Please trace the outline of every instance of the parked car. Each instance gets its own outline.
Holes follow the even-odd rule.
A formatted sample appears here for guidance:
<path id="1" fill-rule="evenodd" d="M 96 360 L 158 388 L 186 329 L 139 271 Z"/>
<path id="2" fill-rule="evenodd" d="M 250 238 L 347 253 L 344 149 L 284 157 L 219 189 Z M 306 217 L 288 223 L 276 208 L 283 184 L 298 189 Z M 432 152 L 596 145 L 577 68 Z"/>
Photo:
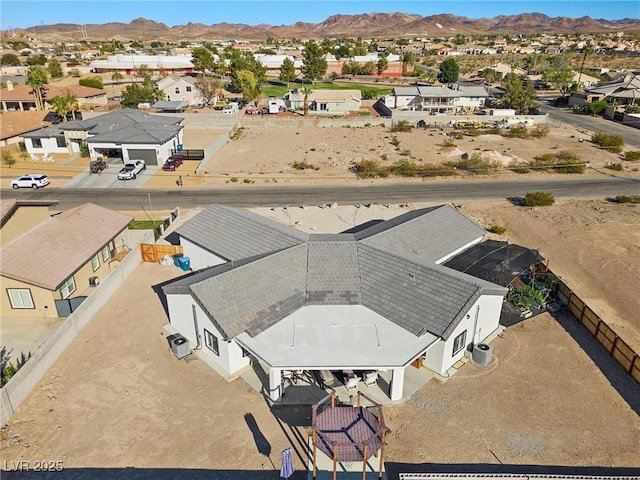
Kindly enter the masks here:
<path id="1" fill-rule="evenodd" d="M 107 168 L 107 164 L 104 160 L 100 159 L 96 160 L 94 160 L 90 162 L 90 172 L 91 174 L 100 173 Z"/>
<path id="2" fill-rule="evenodd" d="M 128 180 L 135 179 L 137 175 L 145 169 L 146 169 L 146 163 L 142 160 L 131 160 L 126 162 L 123 168 L 119 171 L 118 176 L 118 180 Z"/>
<path id="3" fill-rule="evenodd" d="M 259 113 L 259 109 L 257 107 L 253 106 L 250 106 L 245 110 L 246 114 L 257 114 Z"/>
<path id="4" fill-rule="evenodd" d="M 30 174 L 24 175 L 18 178 L 13 180 L 11 183 L 12 188 L 16 189 L 21 188 L 33 188 L 35 189 L 47 186 L 50 182 L 47 176 L 43 174 L 38 173 L 36 174 Z"/>
<path id="5" fill-rule="evenodd" d="M 264 114 L 265 115 L 270 113 L 269 108 L 267 107 L 262 107 L 259 112 L 260 114 Z"/>
<path id="6" fill-rule="evenodd" d="M 183 164 L 184 158 L 184 156 L 177 154 L 179 155 L 173 155 L 168 158 L 162 167 L 163 170 L 168 171 L 175 171 L 179 166 Z"/>

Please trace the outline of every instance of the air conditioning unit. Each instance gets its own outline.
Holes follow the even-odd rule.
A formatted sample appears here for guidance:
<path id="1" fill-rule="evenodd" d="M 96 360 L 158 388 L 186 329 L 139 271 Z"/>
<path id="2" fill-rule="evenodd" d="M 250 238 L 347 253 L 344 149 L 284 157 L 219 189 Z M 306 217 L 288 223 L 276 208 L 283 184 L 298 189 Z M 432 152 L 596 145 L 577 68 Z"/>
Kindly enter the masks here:
<path id="1" fill-rule="evenodd" d="M 181 359 L 185 357 L 190 354 L 190 346 L 188 340 L 183 336 L 179 334 L 174 334 L 169 337 L 169 341 L 171 348 L 172 353 L 176 358 Z"/>
<path id="2" fill-rule="evenodd" d="M 99 277 L 97 276 L 91 276 L 93 277 L 89 277 L 89 286 L 93 287 L 97 287 L 99 284 Z"/>
<path id="3" fill-rule="evenodd" d="M 493 348 L 489 344 L 479 343 L 474 345 L 473 349 L 472 356 L 473 361 L 481 365 L 487 365 L 491 362 Z"/>

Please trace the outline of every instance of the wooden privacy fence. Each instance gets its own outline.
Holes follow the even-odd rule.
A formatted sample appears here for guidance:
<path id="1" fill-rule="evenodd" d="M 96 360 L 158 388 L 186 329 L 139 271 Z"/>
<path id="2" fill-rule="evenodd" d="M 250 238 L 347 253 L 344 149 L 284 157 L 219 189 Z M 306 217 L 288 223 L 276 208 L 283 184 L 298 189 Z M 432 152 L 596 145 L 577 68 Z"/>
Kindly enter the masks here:
<path id="1" fill-rule="evenodd" d="M 171 256 L 178 254 L 183 254 L 183 247 L 181 246 L 168 245 L 150 244 L 140 244 L 141 251 L 141 255 L 143 262 L 152 262 L 156 263 L 160 261 L 165 255 Z"/>
<path id="2" fill-rule="evenodd" d="M 542 265 L 537 268 L 543 272 L 551 274 L 546 276 L 548 284 L 551 290 L 564 304 L 581 324 L 585 326 L 599 342 L 636 381 L 640 383 L 640 356 L 597 314 L 583 301 L 561 280 L 549 270 Z"/>

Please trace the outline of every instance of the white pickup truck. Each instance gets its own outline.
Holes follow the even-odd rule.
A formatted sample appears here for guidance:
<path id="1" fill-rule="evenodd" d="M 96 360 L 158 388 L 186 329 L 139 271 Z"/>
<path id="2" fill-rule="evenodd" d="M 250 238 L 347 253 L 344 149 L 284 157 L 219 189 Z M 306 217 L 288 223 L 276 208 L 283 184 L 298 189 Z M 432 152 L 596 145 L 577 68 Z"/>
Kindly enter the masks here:
<path id="1" fill-rule="evenodd" d="M 146 163 L 142 160 L 130 160 L 125 163 L 123 168 L 119 171 L 118 176 L 118 180 L 128 180 L 135 179 L 137 175 L 141 172 L 146 169 Z"/>

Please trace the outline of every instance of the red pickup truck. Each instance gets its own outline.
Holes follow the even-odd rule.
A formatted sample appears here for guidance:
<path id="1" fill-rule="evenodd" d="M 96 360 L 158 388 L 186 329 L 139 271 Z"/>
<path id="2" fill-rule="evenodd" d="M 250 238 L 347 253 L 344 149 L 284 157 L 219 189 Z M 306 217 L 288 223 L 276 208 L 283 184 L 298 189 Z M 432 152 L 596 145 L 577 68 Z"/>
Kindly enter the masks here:
<path id="1" fill-rule="evenodd" d="M 177 154 L 178 155 L 173 155 L 168 158 L 162 167 L 163 170 L 168 171 L 174 171 L 183 163 L 184 159 L 185 158 L 181 155 Z"/>

